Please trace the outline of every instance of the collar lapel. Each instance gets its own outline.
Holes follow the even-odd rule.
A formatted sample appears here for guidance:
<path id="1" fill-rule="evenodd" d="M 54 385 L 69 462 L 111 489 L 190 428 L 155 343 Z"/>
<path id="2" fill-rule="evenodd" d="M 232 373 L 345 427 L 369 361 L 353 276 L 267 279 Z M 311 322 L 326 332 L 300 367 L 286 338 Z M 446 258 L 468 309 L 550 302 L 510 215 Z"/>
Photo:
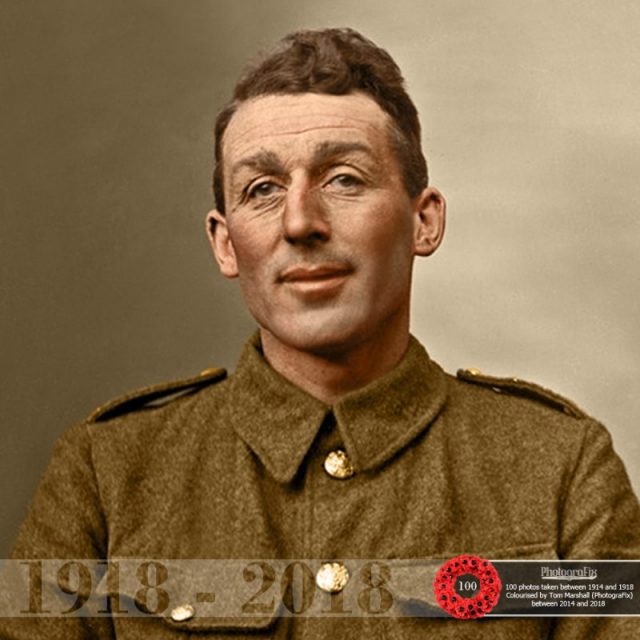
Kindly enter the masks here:
<path id="1" fill-rule="evenodd" d="M 393 371 L 363 388 L 342 397 L 333 407 L 338 428 L 355 471 L 368 471 L 384 463 L 426 429 L 439 413 L 446 400 L 446 375 L 429 357 L 418 341 L 412 337 L 406 354 L 401 362 Z M 259 336 L 255 335 L 245 346 L 235 373 L 230 379 L 230 415 L 234 428 L 240 437 L 257 455 L 272 477 L 278 482 L 287 483 L 293 479 L 332 408 L 290 383 L 269 366 L 260 352 Z"/>
<path id="2" fill-rule="evenodd" d="M 293 385 L 269 366 L 260 351 L 259 338 L 257 334 L 245 345 L 236 371 L 230 380 L 232 384 L 230 403 L 233 426 L 237 433 L 258 456 L 271 475 L 279 482 L 286 483 L 292 480 L 311 446 L 329 410 L 328 406 Z"/>
<path id="3" fill-rule="evenodd" d="M 360 471 L 370 470 L 384 463 L 420 434 L 437 416 L 446 402 L 446 378 L 441 368 L 431 360 L 420 343 L 412 335 L 406 354 L 397 367 L 386 375 L 363 388 L 342 397 L 334 407 L 338 426 L 354 468 Z"/>

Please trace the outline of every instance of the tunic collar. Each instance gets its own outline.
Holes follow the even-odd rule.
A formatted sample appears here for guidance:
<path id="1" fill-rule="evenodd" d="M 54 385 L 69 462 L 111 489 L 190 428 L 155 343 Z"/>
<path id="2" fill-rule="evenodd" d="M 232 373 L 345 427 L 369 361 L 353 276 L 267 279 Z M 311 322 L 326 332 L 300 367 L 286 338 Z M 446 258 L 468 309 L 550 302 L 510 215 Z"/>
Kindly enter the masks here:
<path id="1" fill-rule="evenodd" d="M 232 425 L 242 440 L 254 451 L 268 471 L 280 483 L 290 482 L 295 476 L 325 420 L 333 412 L 345 449 L 356 472 L 369 471 L 383 464 L 426 429 L 439 413 L 446 400 L 446 375 L 429 357 L 420 343 L 412 336 L 408 349 L 401 362 L 391 372 L 362 388 L 343 396 L 331 407 L 295 386 L 271 368 L 262 355 L 259 338 L 257 334 L 245 345 L 235 373 L 230 377 L 229 412 Z"/>

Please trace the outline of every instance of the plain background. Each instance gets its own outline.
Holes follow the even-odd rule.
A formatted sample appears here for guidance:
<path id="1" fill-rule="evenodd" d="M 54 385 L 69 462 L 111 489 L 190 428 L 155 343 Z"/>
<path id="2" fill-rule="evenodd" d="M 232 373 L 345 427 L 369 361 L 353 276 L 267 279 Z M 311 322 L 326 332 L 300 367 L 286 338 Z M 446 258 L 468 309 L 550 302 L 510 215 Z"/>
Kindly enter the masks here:
<path id="1" fill-rule="evenodd" d="M 438 254 L 416 264 L 413 330 L 448 371 L 472 365 L 492 374 L 529 378 L 565 394 L 607 424 L 636 488 L 640 488 L 640 448 L 636 431 L 640 410 L 640 332 L 639 327 L 640 205 L 640 5 L 634 1 L 546 0 L 325 0 L 312 2 L 267 0 L 11 0 L 0 3 L 2 225 L 0 233 L 2 369 L 0 483 L 0 557 L 5 557 L 57 435 L 101 403 L 134 387 L 192 374 L 208 366 L 232 367 L 244 338 L 253 330 L 235 285 L 218 276 L 204 234 L 204 216 L 211 205 L 212 123 L 246 60 L 289 31 L 299 27 L 353 26 L 390 51 L 402 68 L 421 114 L 432 179 L 450 201 L 447 237 Z"/>

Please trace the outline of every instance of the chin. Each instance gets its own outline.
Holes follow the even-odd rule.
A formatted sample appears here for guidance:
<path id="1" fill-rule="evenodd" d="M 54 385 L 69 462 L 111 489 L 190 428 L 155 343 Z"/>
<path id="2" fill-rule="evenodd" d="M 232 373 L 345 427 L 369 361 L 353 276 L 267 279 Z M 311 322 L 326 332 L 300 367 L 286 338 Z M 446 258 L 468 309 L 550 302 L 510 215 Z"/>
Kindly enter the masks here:
<path id="1" fill-rule="evenodd" d="M 268 327 L 267 330 L 281 343 L 295 350 L 323 355 L 340 354 L 353 348 L 364 340 L 365 332 L 359 329 L 360 323 L 349 322 L 311 321 L 306 322 L 288 323 L 286 327 Z"/>

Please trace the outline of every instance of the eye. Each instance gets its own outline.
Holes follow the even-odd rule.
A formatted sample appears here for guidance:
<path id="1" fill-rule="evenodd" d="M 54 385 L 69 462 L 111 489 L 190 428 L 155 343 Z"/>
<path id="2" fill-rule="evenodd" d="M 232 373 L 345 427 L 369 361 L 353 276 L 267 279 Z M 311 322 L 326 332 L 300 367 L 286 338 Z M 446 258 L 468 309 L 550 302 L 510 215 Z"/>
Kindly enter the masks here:
<path id="1" fill-rule="evenodd" d="M 333 177 L 327 182 L 327 186 L 336 191 L 348 192 L 352 192 L 362 187 L 365 182 L 357 176 L 350 173 L 341 173 Z"/>
<path id="2" fill-rule="evenodd" d="M 265 198 L 273 195 L 281 189 L 280 185 L 270 181 L 264 181 L 252 185 L 247 191 L 247 197 L 250 199 L 261 198 Z"/>

